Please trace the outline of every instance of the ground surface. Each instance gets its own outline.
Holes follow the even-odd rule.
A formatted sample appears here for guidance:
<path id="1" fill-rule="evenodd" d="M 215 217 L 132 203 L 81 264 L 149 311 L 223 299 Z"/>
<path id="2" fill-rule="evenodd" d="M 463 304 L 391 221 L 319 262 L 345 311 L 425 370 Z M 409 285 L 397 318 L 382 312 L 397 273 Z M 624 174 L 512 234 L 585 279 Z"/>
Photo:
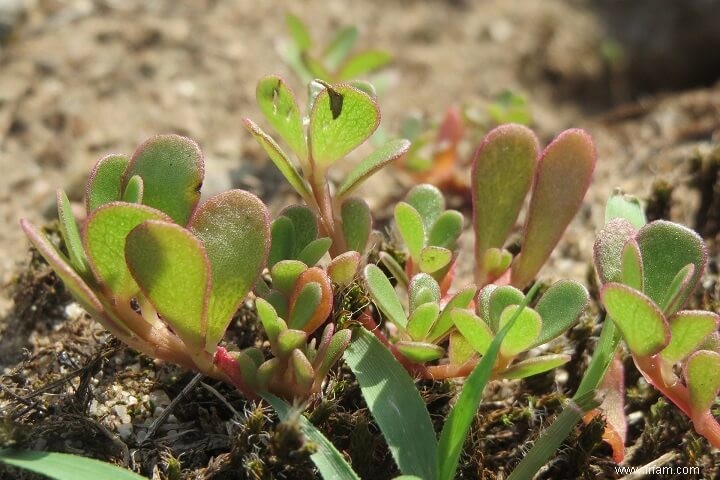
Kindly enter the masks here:
<path id="1" fill-rule="evenodd" d="M 256 79 L 267 73 L 282 73 L 298 91 L 304 91 L 276 51 L 287 36 L 284 27 L 285 4 L 278 2 L 228 2 L 16 0 L 0 4 L 0 220 L 0 283 L 10 285 L 0 292 L 0 364 L 8 375 L 2 385 L 22 396 L 77 370 L 73 380 L 34 398 L 42 409 L 12 410 L 25 427 L 24 442 L 33 447 L 84 452 L 150 473 L 169 474 L 171 458 L 180 456 L 184 478 L 246 478 L 239 474 L 211 475 L 254 455 L 285 460 L 274 436 L 258 451 L 238 440 L 249 436 L 247 424 L 228 422 L 233 414 L 208 391 L 199 387 L 147 445 L 139 445 L 151 422 L 190 379 L 179 370 L 157 365 L 112 344 L 99 326 L 65 304 L 61 286 L 41 267 L 29 270 L 28 246 L 17 224 L 22 216 L 40 225 L 54 219 L 54 188 L 65 187 L 72 200 L 80 200 L 87 172 L 99 157 L 112 152 L 131 153 L 135 146 L 154 133 L 175 132 L 193 137 L 206 153 L 205 195 L 236 186 L 251 189 L 277 210 L 290 194 L 240 123 L 242 116 L 261 117 L 253 99 Z M 437 118 L 451 104 L 482 108 L 506 87 L 524 93 L 530 102 L 535 128 L 544 142 L 571 125 L 588 129 L 596 140 L 599 156 L 596 177 L 586 203 L 543 274 L 550 279 L 566 276 L 586 280 L 591 249 L 606 197 L 616 185 L 647 199 L 671 190 L 671 202 L 655 202 L 657 214 L 695 226 L 699 209 L 703 212 L 697 225 L 714 247 L 720 203 L 712 201 L 715 177 L 693 173 L 693 159 L 707 157 L 720 140 L 720 88 L 714 53 L 692 54 L 717 43 L 718 2 L 637 3 L 631 11 L 619 11 L 614 2 L 574 2 L 557 0 L 458 2 L 298 2 L 294 11 L 310 23 L 315 37 L 325 41 L 336 27 L 351 23 L 360 27 L 362 46 L 387 49 L 396 59 L 386 74 L 393 81 L 380 99 L 384 126 L 392 133 L 411 112 Z M 682 442 L 659 441 L 654 451 L 641 441 L 641 426 L 630 432 L 639 449 L 633 464 L 642 464 L 670 451 L 685 452 L 696 440 L 681 423 Z M 379 176 L 369 186 L 381 222 L 388 200 L 403 196 L 408 181 L 393 173 Z M 366 441 L 382 452 L 366 416 L 349 418 L 357 400 L 351 393 L 338 399 L 342 418 L 370 434 L 353 439 L 356 453 Z M 492 477 L 519 453 L 496 454 L 486 444 L 488 460 L 479 471 L 465 471 L 466 478 Z M 584 472 L 592 478 L 609 477 L 602 451 Z M 655 406 L 659 416 L 670 415 L 645 392 L 635 411 Z M 699 456 L 702 466 L 720 462 L 705 452 Z M 530 421 L 520 444 L 540 427 Z M 372 461 L 391 466 L 386 454 L 377 453 Z M 226 388 L 220 393 L 238 406 L 239 399 Z M 236 339 L 247 330 L 236 326 L 228 339 Z M 713 278 L 707 279 L 706 290 L 715 295 Z M 13 402 L 10 394 L 2 394 L 4 407 Z M 93 385 L 90 390 L 77 384 L 81 378 Z M 524 386 L 514 393 L 522 404 Z M 490 421 L 478 431 L 493 430 Z M 670 189 L 652 187 L 666 181 Z M 361 466 L 368 458 L 352 457 Z M 94 438 L 93 449 L 83 439 Z"/>

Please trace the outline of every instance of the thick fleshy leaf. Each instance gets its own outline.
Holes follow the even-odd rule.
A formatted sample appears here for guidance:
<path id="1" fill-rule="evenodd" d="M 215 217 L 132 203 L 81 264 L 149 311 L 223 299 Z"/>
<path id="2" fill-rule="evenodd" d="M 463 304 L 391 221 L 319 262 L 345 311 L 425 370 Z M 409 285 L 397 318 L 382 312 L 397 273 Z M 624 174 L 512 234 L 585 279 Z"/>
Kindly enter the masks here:
<path id="1" fill-rule="evenodd" d="M 276 263 L 271 269 L 271 273 L 273 288 L 279 291 L 288 297 L 291 295 L 298 279 L 301 274 L 308 269 L 307 265 L 297 260 L 287 260 Z"/>
<path id="2" fill-rule="evenodd" d="M 60 229 L 63 240 L 68 251 L 70 263 L 76 272 L 83 278 L 87 278 L 90 272 L 86 255 L 80 234 L 72 208 L 66 194 L 62 189 L 57 189 L 56 196 Z"/>
<path id="3" fill-rule="evenodd" d="M 387 52 L 379 50 L 367 50 L 354 55 L 348 59 L 342 67 L 337 76 L 342 80 L 347 81 L 365 75 L 381 68 L 388 64 L 392 59 L 392 55 Z"/>
<path id="4" fill-rule="evenodd" d="M 271 289 L 264 297 L 267 301 L 276 311 L 278 316 L 283 319 L 288 318 L 289 308 L 289 304 L 288 295 L 285 294 L 275 289 Z"/>
<path id="5" fill-rule="evenodd" d="M 136 203 L 141 204 L 143 199 L 144 189 L 144 183 L 142 177 L 135 175 L 129 179 L 126 186 L 122 197 L 122 201 L 129 203 Z"/>
<path id="6" fill-rule="evenodd" d="M 431 228 L 428 235 L 428 245 L 433 246 L 446 248 L 452 250 L 456 248 L 457 239 L 462 233 L 464 218 L 460 212 L 453 210 L 449 210 L 442 213 L 435 222 Z"/>
<path id="7" fill-rule="evenodd" d="M 495 288 L 490 295 L 488 314 L 484 319 L 495 333 L 500 330 L 500 320 L 503 312 L 507 306 L 520 304 L 526 296 L 518 289 L 509 285 L 505 285 Z"/>
<path id="8" fill-rule="evenodd" d="M 475 234 L 476 279 L 480 285 L 492 280 L 487 278 L 485 267 L 483 263 L 485 251 L 490 248 L 502 248 L 508 235 L 515 223 L 527 193 L 530 189 L 539 151 L 538 141 L 534 133 L 526 127 L 513 124 L 497 127 L 487 134 L 475 153 L 472 166 L 471 183 L 473 211 L 473 226 Z"/>
<path id="9" fill-rule="evenodd" d="M 322 299 L 322 289 L 319 283 L 315 282 L 309 282 L 302 286 L 295 300 L 291 305 L 288 323 L 289 328 L 301 330 L 306 326 L 314 314 Z"/>
<path id="10" fill-rule="evenodd" d="M 324 270 L 316 267 L 312 267 L 303 272 L 298 278 L 294 290 L 290 299 L 290 307 L 291 317 L 294 310 L 300 306 L 301 297 L 306 285 L 314 283 L 320 286 L 320 300 L 309 319 L 301 326 L 296 327 L 310 334 L 311 334 L 321 326 L 332 312 L 333 302 L 333 295 L 331 282 Z"/>
<path id="11" fill-rule="evenodd" d="M 334 258 L 329 264 L 327 268 L 327 272 L 331 280 L 336 284 L 343 286 L 349 285 L 355 278 L 358 272 L 361 259 L 361 257 L 359 253 L 355 251 L 348 251 Z"/>
<path id="12" fill-rule="evenodd" d="M 374 132 L 379 124 L 380 114 L 376 103 L 369 95 L 349 85 L 340 84 L 327 87 L 317 95 L 310 117 L 309 134 L 311 138 L 312 157 L 316 165 L 323 169 L 338 159 L 342 158 L 361 144 Z"/>
<path id="13" fill-rule="evenodd" d="M 123 175 L 130 161 L 126 155 L 114 155 L 105 156 L 97 162 L 89 176 L 85 191 L 85 202 L 88 214 L 104 204 L 120 200 L 122 193 L 121 187 Z"/>
<path id="14" fill-rule="evenodd" d="M 448 359 L 451 364 L 457 365 L 461 365 L 465 363 L 475 355 L 475 351 L 465 337 L 459 331 L 454 331 L 449 334 L 448 349 Z"/>
<path id="15" fill-rule="evenodd" d="M 532 346 L 541 345 L 557 337 L 567 330 L 576 322 L 588 303 L 589 295 L 584 286 L 577 282 L 570 280 L 560 280 L 552 285 L 542 296 L 534 308 L 540 315 L 542 319 L 542 329 L 537 339 L 533 342 Z"/>
<path id="16" fill-rule="evenodd" d="M 476 311 L 481 318 L 483 318 L 486 323 L 493 328 L 490 312 L 491 298 L 494 291 L 499 287 L 493 284 L 488 284 L 480 289 L 477 295 L 476 306 Z"/>
<path id="17" fill-rule="evenodd" d="M 272 161 L 291 186 L 295 189 L 298 194 L 305 199 L 311 198 L 312 196 L 306 182 L 298 172 L 296 168 L 289 158 L 273 138 L 266 133 L 256 124 L 252 120 L 245 118 L 242 122 L 246 128 L 256 140 L 261 145 Z"/>
<path id="18" fill-rule="evenodd" d="M 511 265 L 513 257 L 511 253 L 507 250 L 493 247 L 488 249 L 485 251 L 483 263 L 487 278 L 497 279 L 501 277 Z"/>
<path id="19" fill-rule="evenodd" d="M 386 252 L 381 251 L 379 254 L 379 258 L 382 264 L 385 265 L 391 276 L 393 278 L 401 285 L 405 287 L 409 286 L 409 279 L 407 273 L 394 257 Z"/>
<path id="20" fill-rule="evenodd" d="M 271 344 L 275 344 L 280 333 L 288 327 L 283 320 L 279 318 L 277 312 L 271 304 L 262 298 L 257 298 L 255 302 L 258 315 L 267 336 Z"/>
<path id="21" fill-rule="evenodd" d="M 83 235 L 84 246 L 92 269 L 97 279 L 109 289 L 113 296 L 129 301 L 132 296 L 137 293 L 139 288 L 133 279 L 126 265 L 125 256 L 125 246 L 127 234 L 138 225 L 147 220 L 163 220 L 171 223 L 172 219 L 158 210 L 142 205 L 113 202 L 104 205 L 93 211 L 85 224 Z"/>
<path id="22" fill-rule="evenodd" d="M 694 414 L 704 412 L 710 409 L 716 399 L 720 385 L 720 355 L 716 352 L 705 350 L 701 350 L 696 352 L 689 357 L 685 367 L 685 377 L 687 381 L 690 398 L 691 408 Z"/>
<path id="23" fill-rule="evenodd" d="M 449 250 L 445 248 L 433 246 L 429 246 L 422 249 L 419 262 L 420 270 L 427 273 L 434 273 L 438 272 L 449 265 L 453 258 L 453 253 Z"/>
<path id="24" fill-rule="evenodd" d="M 274 357 L 262 363 L 257 369 L 255 373 L 255 379 L 258 391 L 262 391 L 267 390 L 269 383 L 278 371 L 280 367 L 280 361 L 278 358 Z"/>
<path id="25" fill-rule="evenodd" d="M 304 390 L 310 388 L 314 380 L 315 372 L 311 364 L 305 355 L 298 349 L 294 349 L 290 358 L 291 367 L 292 366 L 296 382 L 299 387 Z"/>
<path id="26" fill-rule="evenodd" d="M 441 295 L 440 287 L 435 279 L 426 273 L 421 273 L 413 276 L 408 288 L 409 304 L 410 311 L 412 312 L 422 304 L 429 302 L 439 303 Z"/>
<path id="27" fill-rule="evenodd" d="M 320 363 L 316 370 L 318 374 L 318 378 L 323 378 L 334 364 L 340 359 L 350 343 L 352 335 L 351 329 L 342 329 L 335 333 L 332 337 L 327 347 L 320 358 Z"/>
<path id="28" fill-rule="evenodd" d="M 450 313 L 450 317 L 458 330 L 475 351 L 484 355 L 492 342 L 494 335 L 487 324 L 481 318 L 469 311 L 455 307 Z"/>
<path id="29" fill-rule="evenodd" d="M 469 307 L 477 291 L 476 287 L 470 285 L 462 289 L 453 295 L 444 307 L 436 323 L 432 328 L 427 338 L 432 342 L 436 342 L 446 335 L 454 323 L 451 317 L 451 311 L 455 308 L 465 309 Z"/>
<path id="30" fill-rule="evenodd" d="M 425 244 L 425 228 L 423 224 L 423 219 L 418 211 L 406 202 L 399 202 L 396 206 L 394 212 L 394 216 L 397 228 L 401 236 L 409 251 L 410 255 L 414 261 L 419 261 L 422 250 Z"/>
<path id="31" fill-rule="evenodd" d="M 614 283 L 608 283 L 601 291 L 601 300 L 608 314 L 616 324 L 632 353 L 644 357 L 656 354 L 666 346 L 670 339 L 670 330 L 661 310 L 650 298 L 640 292 L 622 284 Z"/>
<path id="32" fill-rule="evenodd" d="M 304 248 L 318 237 L 318 229 L 317 216 L 307 207 L 303 205 L 292 205 L 282 210 L 279 216 L 284 216 L 288 218 L 292 221 L 294 228 L 294 249 L 293 254 L 296 258 Z"/>
<path id="33" fill-rule="evenodd" d="M 146 221 L 135 228 L 128 234 L 125 249 L 127 264 L 135 280 L 155 308 L 162 317 L 192 350 L 205 347 L 205 338 L 208 328 L 206 317 L 207 301 L 210 294 L 211 284 L 210 262 L 201 241 L 184 228 L 172 223 L 159 221 Z"/>
<path id="34" fill-rule="evenodd" d="M 299 260 L 308 265 L 314 266 L 328 251 L 332 243 L 331 238 L 323 237 L 312 241 L 301 250 L 298 255 Z"/>
<path id="35" fill-rule="evenodd" d="M 596 151 L 592 139 L 585 131 L 578 129 L 571 129 L 563 132 L 544 150 L 537 167 L 524 231 L 522 249 L 512 266 L 511 284 L 522 288 L 533 279 L 547 259 L 580 206 L 591 181 L 596 161 Z"/>
<path id="36" fill-rule="evenodd" d="M 415 340 L 424 340 L 429 332 L 434 323 L 437 320 L 440 310 L 438 303 L 426 303 L 417 307 L 411 314 L 407 323 L 407 331 L 411 338 Z"/>
<path id="37" fill-rule="evenodd" d="M 616 218 L 607 223 L 603 229 L 598 233 L 594 245 L 593 253 L 595 266 L 597 273 L 601 283 L 616 282 L 622 282 L 622 268 L 623 250 L 627 242 L 633 238 L 637 232 L 635 228 L 630 222 L 623 218 Z"/>
<path id="38" fill-rule="evenodd" d="M 671 338 L 668 345 L 661 353 L 662 358 L 668 362 L 673 364 L 682 360 L 699 347 L 708 336 L 717 330 L 720 322 L 720 318 L 717 314 L 707 311 L 695 310 L 697 311 L 683 311 L 679 312 L 670 319 L 669 323 L 671 334 Z"/>
<path id="39" fill-rule="evenodd" d="M 341 214 L 343 235 L 348 249 L 363 253 L 365 252 L 372 228 L 372 218 L 369 206 L 363 199 L 357 198 L 349 198 L 342 203 L 341 210 Z"/>
<path id="40" fill-rule="evenodd" d="M 204 164 L 202 152 L 195 142 L 185 137 L 170 134 L 152 137 L 139 147 L 134 154 L 123 177 L 123 192 L 132 176 L 139 175 L 143 180 L 143 203 L 164 212 L 180 225 L 186 225 L 200 198 L 200 190 L 204 176 Z"/>
<path id="41" fill-rule="evenodd" d="M 307 341 L 307 334 L 305 331 L 293 329 L 287 329 L 279 333 L 278 340 L 278 356 L 284 358 L 290 355 L 292 351 L 298 348 L 303 348 Z"/>
<path id="42" fill-rule="evenodd" d="M 624 194 L 620 191 L 615 191 L 606 203 L 605 212 L 605 225 L 615 218 L 622 218 L 626 220 L 636 229 L 642 228 L 647 222 L 644 210 L 640 201 L 637 197 Z"/>
<path id="43" fill-rule="evenodd" d="M 312 42 L 308 29 L 302 20 L 296 16 L 290 13 L 286 14 L 286 24 L 294 42 L 299 51 L 304 51 L 310 49 Z"/>
<path id="44" fill-rule="evenodd" d="M 281 77 L 274 75 L 264 77 L 259 81 L 256 90 L 256 100 L 266 119 L 278 133 L 281 137 L 303 161 L 307 158 L 307 144 L 301 116 L 294 94 Z"/>
<path id="45" fill-rule="evenodd" d="M 670 283 L 667 290 L 667 294 L 664 301 L 659 306 L 666 315 L 671 315 L 681 308 L 682 304 L 684 304 L 688 293 L 688 287 L 692 281 L 694 274 L 695 266 L 691 264 L 688 264 L 677 273 Z"/>
<path id="46" fill-rule="evenodd" d="M 638 233 L 637 239 L 643 259 L 644 291 L 647 296 L 659 305 L 666 305 L 672 294 L 669 290 L 670 285 L 680 270 L 689 264 L 693 264 L 695 268 L 694 274 L 675 302 L 679 306 L 683 304 L 696 284 L 703 272 L 707 261 L 707 251 L 703 240 L 693 231 L 686 227 L 671 222 L 659 220 L 651 223 L 642 228 Z"/>
<path id="47" fill-rule="evenodd" d="M 268 267 L 271 268 L 277 263 L 283 260 L 293 259 L 294 247 L 295 231 L 293 223 L 288 217 L 280 216 L 272 222 L 271 229 L 271 245 L 268 258 Z"/>
<path id="48" fill-rule="evenodd" d="M 443 348 L 437 345 L 431 343 L 410 341 L 398 341 L 395 345 L 398 350 L 409 360 L 416 363 L 423 363 L 432 361 L 443 357 L 445 353 Z"/>
<path id="49" fill-rule="evenodd" d="M 520 313 L 511 329 L 508 332 L 501 346 L 501 355 L 507 358 L 513 357 L 529 349 L 535 342 L 541 331 L 542 325 L 542 318 L 536 311 L 526 306 Z M 512 318 L 520 307 L 517 305 L 510 305 L 503 310 L 500 320 L 500 329 Z"/>
<path id="50" fill-rule="evenodd" d="M 246 295 L 256 283 L 265 265 L 270 246 L 270 237 L 269 214 L 265 206 L 256 196 L 241 190 L 231 190 L 210 198 L 196 210 L 189 223 L 189 230 L 202 241 L 210 261 L 212 277 L 212 284 L 207 313 L 207 346 L 210 350 L 222 337 L 233 315 Z"/>
<path id="51" fill-rule="evenodd" d="M 621 267 L 622 272 L 621 275 L 622 283 L 639 291 L 643 291 L 643 267 L 640 249 L 637 242 L 634 238 L 628 240 L 625 245 L 622 252 Z"/>
<path id="52" fill-rule="evenodd" d="M 570 361 L 571 356 L 566 354 L 553 354 L 530 358 L 514 364 L 502 372 L 501 377 L 507 379 L 519 379 L 524 378 L 545 372 L 553 369 L 565 364 Z"/>
<path id="53" fill-rule="evenodd" d="M 329 69 L 336 70 L 343 62 L 353 48 L 357 40 L 358 34 L 357 28 L 353 26 L 348 26 L 339 30 L 328 45 L 323 55 L 325 62 Z"/>
<path id="54" fill-rule="evenodd" d="M 364 274 L 370 294 L 375 304 L 382 313 L 391 321 L 396 325 L 402 328 L 406 328 L 407 318 L 405 312 L 394 288 L 382 270 L 374 264 L 370 264 L 365 267 Z"/>
<path id="55" fill-rule="evenodd" d="M 376 150 L 360 162 L 347 176 L 338 189 L 337 193 L 337 197 L 345 197 L 377 171 L 399 158 L 407 152 L 410 146 L 410 141 L 403 139 L 396 139 L 388 142 Z"/>
<path id="56" fill-rule="evenodd" d="M 427 232 L 431 231 L 432 227 L 444 211 L 445 207 L 445 199 L 440 190 L 436 187 L 430 184 L 421 184 L 412 188 L 406 196 L 405 202 L 410 205 L 419 213 L 424 225 L 424 231 Z"/>

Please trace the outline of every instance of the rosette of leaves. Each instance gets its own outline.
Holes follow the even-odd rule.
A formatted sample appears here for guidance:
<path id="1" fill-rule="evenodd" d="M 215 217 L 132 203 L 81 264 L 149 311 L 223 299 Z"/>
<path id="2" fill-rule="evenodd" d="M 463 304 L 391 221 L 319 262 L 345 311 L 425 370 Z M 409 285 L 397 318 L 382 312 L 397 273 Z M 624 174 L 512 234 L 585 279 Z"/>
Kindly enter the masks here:
<path id="1" fill-rule="evenodd" d="M 479 287 L 490 283 L 509 284 L 522 289 L 531 282 L 547 259 L 580 206 L 591 180 L 596 160 L 595 148 L 591 137 L 581 129 L 567 130 L 558 135 L 541 153 L 536 135 L 529 128 L 516 124 L 499 126 L 488 133 L 476 151 L 472 167 L 471 184 L 475 240 L 476 282 Z M 513 228 L 529 191 L 530 199 L 521 238 L 521 251 L 515 258 L 504 246 Z"/>
<path id="2" fill-rule="evenodd" d="M 330 369 L 342 355 L 350 340 L 350 330 L 345 329 L 335 332 L 334 324 L 328 323 L 318 338 L 312 338 L 332 313 L 333 301 L 333 291 L 330 277 L 322 268 L 310 267 L 297 259 L 279 260 L 270 269 L 271 285 L 259 282 L 255 292 L 259 295 L 255 303 L 258 315 L 269 341 L 272 358 L 266 360 L 262 351 L 254 347 L 238 352 L 229 352 L 220 348 L 216 359 L 218 364 L 236 386 L 241 390 L 268 391 L 287 399 L 306 398 L 320 389 L 322 382 Z"/>
<path id="3" fill-rule="evenodd" d="M 398 279 L 407 285 L 407 278 L 412 277 L 419 273 L 427 273 L 440 283 L 443 294 L 447 292 L 452 280 L 452 272 L 458 249 L 457 241 L 462 232 L 464 219 L 460 212 L 453 210 L 445 210 L 445 200 L 440 190 L 429 184 L 422 184 L 410 189 L 404 201 L 398 203 L 394 210 L 395 225 L 409 253 L 404 275 L 399 266 L 390 256 L 383 256 L 383 260 Z"/>
<path id="4" fill-rule="evenodd" d="M 217 378 L 226 378 L 212 363 L 215 350 L 239 304 L 253 287 L 265 264 L 270 244 L 269 214 L 263 203 L 252 194 L 239 190 L 232 190 L 215 196 L 198 206 L 204 173 L 203 155 L 194 141 L 175 135 L 161 135 L 152 138 L 139 147 L 131 158 L 123 155 L 109 155 L 98 161 L 88 180 L 85 195 L 86 216 L 79 228 L 66 195 L 61 189 L 57 194 L 59 219 L 64 249 L 58 248 L 36 228 L 23 219 L 21 224 L 28 237 L 63 281 L 76 300 L 114 335 L 129 346 L 154 358 L 169 361 Z"/>
<path id="5" fill-rule="evenodd" d="M 443 358 L 449 360 L 445 364 L 416 370 L 430 378 L 443 378 L 467 375 L 477 363 L 478 357 L 486 353 L 495 336 L 516 313 L 525 296 L 521 291 L 511 286 L 488 285 L 479 292 L 475 313 L 470 308 L 476 293 L 475 286 L 467 287 L 446 299 L 441 298 L 440 286 L 429 274 L 421 273 L 413 276 L 408 288 L 407 309 L 384 273 L 375 264 L 365 267 L 365 280 L 374 303 L 398 333 L 391 335 L 394 348 L 411 362 L 422 364 Z M 583 312 L 588 300 L 588 293 L 581 284 L 569 280 L 561 280 L 550 286 L 533 308 L 525 307 L 503 340 L 493 373 L 496 378 L 521 378 L 547 371 L 568 362 L 570 357 L 564 354 L 551 354 L 515 361 L 518 357 L 528 350 L 553 340 L 572 326 Z"/>
<path id="6" fill-rule="evenodd" d="M 375 172 L 404 154 L 410 146 L 408 140 L 391 140 L 367 156 L 351 170 L 332 195 L 327 173 L 331 167 L 366 141 L 379 125 L 380 113 L 369 84 L 328 84 L 320 81 L 312 82 L 308 118 L 301 113 L 292 91 L 280 77 L 268 76 L 259 81 L 256 91 L 257 102 L 268 123 L 272 126 L 294 155 L 295 160 L 272 138 L 250 119 L 243 119 L 244 124 L 287 180 L 313 212 L 318 215 L 320 235 L 331 239 L 330 255 L 334 257 L 348 251 L 356 251 L 364 255 L 371 227 L 371 211 L 364 201 L 350 196 L 358 186 Z M 371 92 L 362 91 L 358 86 Z"/>
<path id="7" fill-rule="evenodd" d="M 598 235 L 594 253 L 597 272 L 603 284 L 601 295 L 602 303 L 619 330 L 637 367 L 646 379 L 692 419 L 695 429 L 716 447 L 720 447 L 720 425 L 710 410 L 716 399 L 720 384 L 720 345 L 718 330 L 720 319 L 715 312 L 682 309 L 698 283 L 707 263 L 707 251 L 702 239 L 690 229 L 668 221 L 654 221 L 637 230 L 635 225 L 624 219 L 610 221 Z"/>

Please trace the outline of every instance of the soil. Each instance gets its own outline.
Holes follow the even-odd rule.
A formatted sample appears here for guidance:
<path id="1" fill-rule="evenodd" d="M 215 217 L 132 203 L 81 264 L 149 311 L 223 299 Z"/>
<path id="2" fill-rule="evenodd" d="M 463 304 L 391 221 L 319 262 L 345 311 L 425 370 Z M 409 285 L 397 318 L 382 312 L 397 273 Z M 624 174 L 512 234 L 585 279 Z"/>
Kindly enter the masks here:
<path id="1" fill-rule="evenodd" d="M 117 463 L 154 479 L 315 478 L 309 450 L 293 424 L 279 423 L 266 406 L 249 404 L 229 387 L 207 379 L 188 392 L 182 391 L 194 375 L 173 365 L 159 364 L 120 345 L 78 307 L 22 235 L 17 220 L 24 217 L 55 232 L 54 188 L 63 187 L 75 203 L 82 199 L 84 181 L 93 163 L 106 153 L 128 152 L 154 133 L 175 132 L 194 138 L 204 150 L 206 165 L 205 196 L 233 187 L 250 189 L 276 210 L 295 199 L 240 122 L 242 117 L 260 118 L 254 98 L 255 81 L 266 73 L 281 73 L 300 93 L 304 90 L 277 53 L 286 36 L 284 2 L 219 1 L 13 0 L 0 3 L 0 220 L 7 226 L 0 231 L 0 407 L 4 420 L 0 430 L 0 444 L 81 454 Z M 340 25 L 357 25 L 362 46 L 389 50 L 396 58 L 383 75 L 389 85 L 380 97 L 384 130 L 395 133 L 410 114 L 437 121 L 450 105 L 482 110 L 506 88 L 523 93 L 530 103 L 534 128 L 545 143 L 565 127 L 584 127 L 595 137 L 599 155 L 595 178 L 582 209 L 541 274 L 547 281 L 565 277 L 592 282 L 591 249 L 608 194 L 617 186 L 648 201 L 648 216 L 682 222 L 701 232 L 711 249 L 711 263 L 695 302 L 716 311 L 720 297 L 717 257 L 720 240 L 720 56 L 719 3 L 706 1 L 638 0 L 630 8 L 613 1 L 532 0 L 503 2 L 374 0 L 365 2 L 303 2 L 291 8 L 312 25 L 312 35 L 323 44 Z M 503 479 L 560 408 L 592 351 L 597 332 L 595 304 L 559 347 L 573 350 L 573 361 L 565 370 L 520 382 L 495 383 L 489 388 L 464 451 L 458 478 Z M 670 452 L 672 465 L 701 467 L 703 475 L 676 478 L 719 478 L 720 454 L 693 432 L 690 423 L 635 375 L 627 375 L 629 424 L 627 465 L 640 466 Z M 310 417 L 351 461 L 363 478 L 385 479 L 398 472 L 348 370 L 336 370 L 323 397 L 309 404 Z M 599 440 L 602 423 L 578 427 L 539 478 L 617 478 L 608 447 Z M 388 223 L 390 203 L 403 196 L 411 181 L 405 173 L 393 169 L 375 176 L 366 188 L 380 227 Z M 439 427 L 459 386 L 441 382 L 420 385 Z M 245 347 L 259 335 L 250 310 L 242 309 L 225 340 Z M 461 150 L 468 157 L 483 131 L 469 131 Z M 153 423 L 178 395 L 171 415 L 149 436 Z M 0 478 L 37 478 L 29 474 L 0 466 Z M 462 198 L 453 200 L 459 208 L 469 208 Z"/>

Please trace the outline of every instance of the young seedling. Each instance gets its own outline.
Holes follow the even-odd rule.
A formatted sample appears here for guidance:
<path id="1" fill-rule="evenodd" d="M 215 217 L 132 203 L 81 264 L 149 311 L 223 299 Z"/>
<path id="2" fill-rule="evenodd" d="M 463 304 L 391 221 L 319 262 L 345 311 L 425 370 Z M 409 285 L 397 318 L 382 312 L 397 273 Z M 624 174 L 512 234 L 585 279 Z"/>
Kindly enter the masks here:
<path id="1" fill-rule="evenodd" d="M 57 199 L 62 238 L 68 255 L 57 248 L 38 230 L 25 220 L 21 220 L 22 228 L 81 305 L 115 336 L 133 348 L 155 358 L 172 362 L 220 379 L 226 376 L 212 363 L 216 348 L 238 306 L 256 282 L 266 261 L 270 244 L 270 227 L 267 209 L 259 199 L 246 191 L 234 190 L 219 194 L 198 207 L 204 172 L 203 156 L 196 143 L 186 138 L 174 135 L 161 135 L 152 138 L 139 147 L 131 158 L 121 155 L 110 155 L 98 161 L 87 183 L 85 198 L 87 217 L 79 229 L 65 193 L 58 189 Z"/>
<path id="2" fill-rule="evenodd" d="M 654 221 L 637 230 L 635 225 L 624 219 L 610 221 L 599 234 L 595 246 L 595 261 L 598 274 L 603 284 L 601 298 L 603 305 L 619 330 L 637 367 L 647 380 L 692 419 L 696 431 L 705 437 L 714 447 L 720 447 L 720 425 L 710 411 L 720 388 L 720 348 L 717 341 L 720 318 L 716 313 L 699 310 L 681 310 L 696 286 L 707 264 L 707 251 L 702 239 L 690 229 L 668 221 Z"/>
<path id="3" fill-rule="evenodd" d="M 289 13 L 286 17 L 287 28 L 291 36 L 291 42 L 285 45 L 282 54 L 283 59 L 293 70 L 303 83 L 307 83 L 314 79 L 319 79 L 332 83 L 354 80 L 374 73 L 391 63 L 392 57 L 388 52 L 374 49 L 364 50 L 353 53 L 358 37 L 357 27 L 351 26 L 340 29 L 328 45 L 322 49 L 322 55 L 313 54 L 314 47 L 312 39 L 308 29 L 301 19 Z"/>
<path id="4" fill-rule="evenodd" d="M 362 160 L 346 177 L 332 195 L 327 173 L 329 168 L 363 143 L 379 127 L 380 113 L 374 97 L 349 84 L 329 84 L 322 82 L 313 82 L 307 127 L 292 92 L 282 79 L 276 76 L 268 76 L 259 81 L 256 92 L 258 104 L 265 117 L 293 152 L 297 160 L 297 165 L 275 141 L 250 119 L 244 119 L 245 126 L 260 144 L 290 184 L 319 218 L 320 235 L 329 238 L 332 243 L 329 249 L 331 258 L 349 251 L 357 251 L 364 255 L 371 229 L 370 209 L 364 200 L 349 196 L 361 183 L 378 170 L 403 155 L 409 148 L 408 140 L 391 140 Z"/>

